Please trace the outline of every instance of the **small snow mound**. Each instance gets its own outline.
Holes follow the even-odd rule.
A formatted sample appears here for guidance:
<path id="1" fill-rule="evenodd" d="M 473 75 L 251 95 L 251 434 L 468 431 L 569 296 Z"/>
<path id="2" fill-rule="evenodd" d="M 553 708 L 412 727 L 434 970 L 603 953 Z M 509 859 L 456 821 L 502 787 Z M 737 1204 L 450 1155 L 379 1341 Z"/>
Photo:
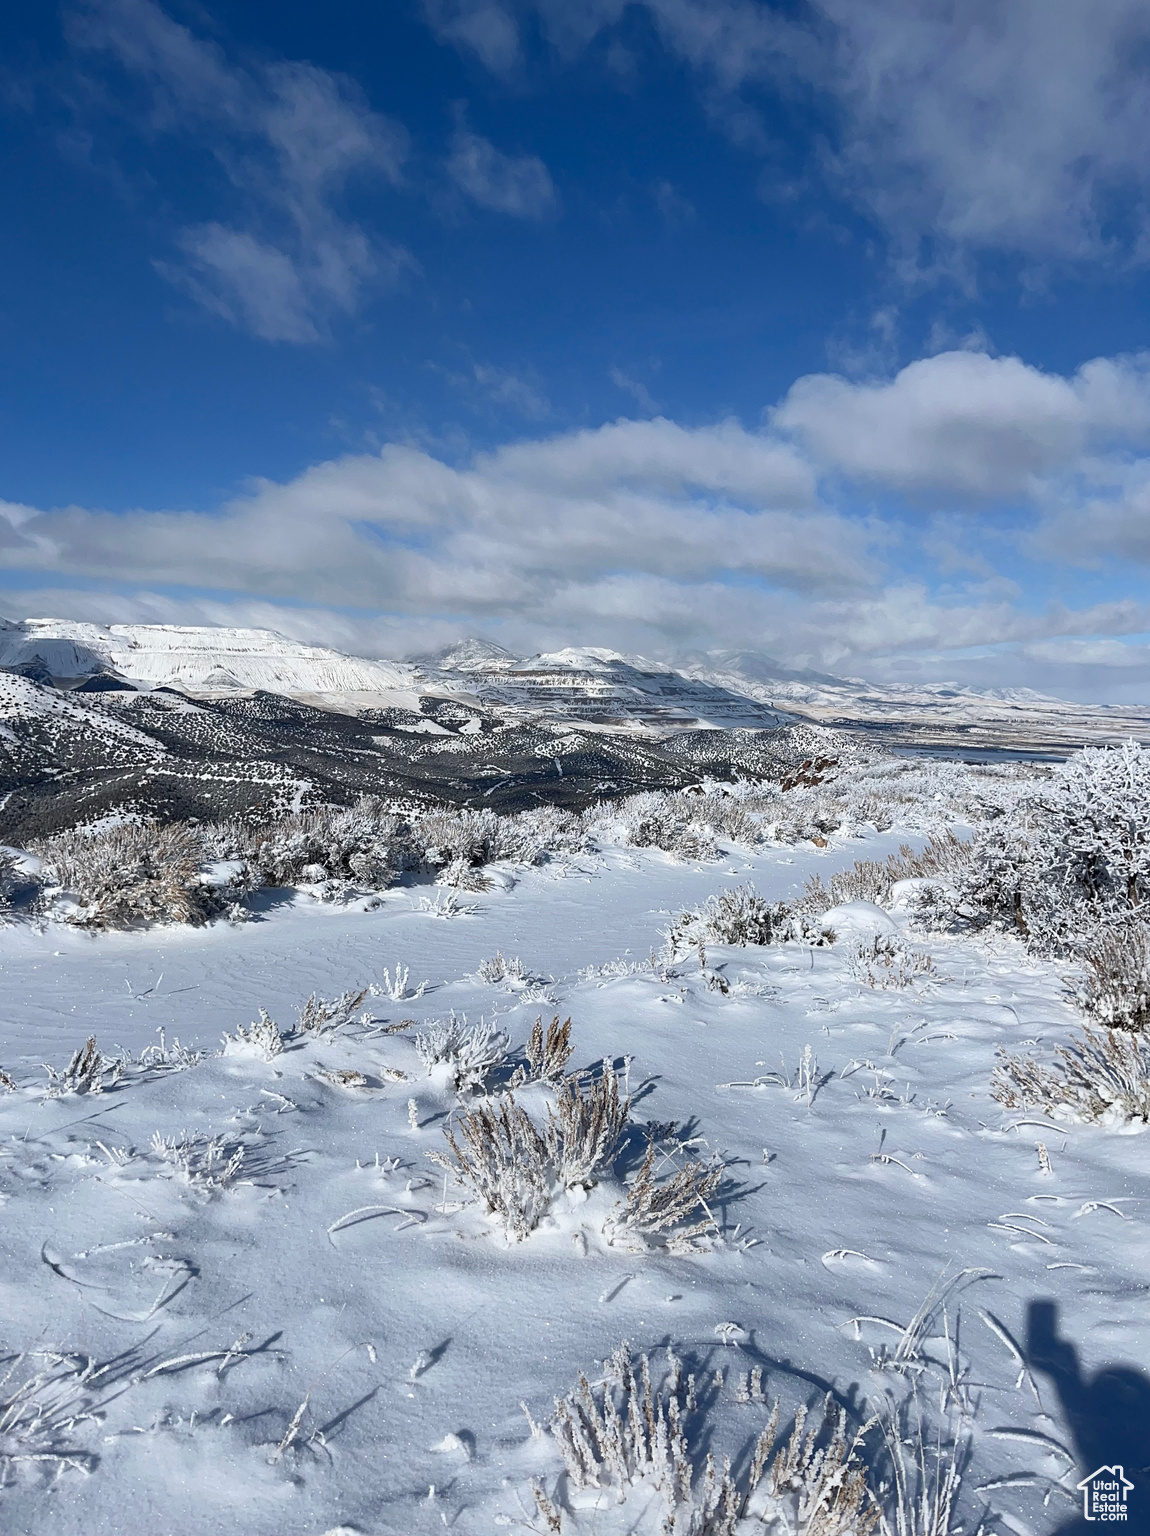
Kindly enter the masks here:
<path id="1" fill-rule="evenodd" d="M 898 925 L 892 917 L 880 907 L 872 903 L 860 900 L 835 906 L 823 914 L 820 920 L 823 926 L 831 928 L 838 934 L 846 932 L 875 933 L 892 933 L 898 931 Z"/>

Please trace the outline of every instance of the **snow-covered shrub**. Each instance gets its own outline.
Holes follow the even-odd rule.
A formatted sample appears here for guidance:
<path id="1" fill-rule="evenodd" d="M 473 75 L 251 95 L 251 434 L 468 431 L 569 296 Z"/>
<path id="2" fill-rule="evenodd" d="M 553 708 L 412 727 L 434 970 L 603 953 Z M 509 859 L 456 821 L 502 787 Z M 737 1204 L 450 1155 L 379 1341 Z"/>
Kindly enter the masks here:
<path id="1" fill-rule="evenodd" d="M 933 959 L 929 954 L 913 949 L 896 934 L 878 933 L 867 940 L 858 942 L 847 956 L 847 969 L 860 984 L 875 990 L 903 989 L 910 986 L 917 978 L 930 975 L 934 970 Z"/>
<path id="2" fill-rule="evenodd" d="M 1090 890 L 1107 891 L 1131 910 L 1150 898 L 1150 751 L 1131 739 L 1114 748 L 1086 748 L 1071 757 L 1056 777 L 1049 805 L 1064 845 L 1077 864 L 1077 875 Z"/>
<path id="3" fill-rule="evenodd" d="M 570 1017 L 561 1023 L 557 1014 L 545 1030 L 541 1017 L 536 1019 L 525 1049 L 525 1054 L 532 1078 L 548 1083 L 562 1082 L 572 1051 Z"/>
<path id="4" fill-rule="evenodd" d="M 256 1054 L 269 1061 L 283 1051 L 284 1039 L 277 1025 L 261 1006 L 258 1019 L 248 1026 L 238 1026 L 234 1035 L 224 1034 L 224 1054 Z"/>
<path id="5" fill-rule="evenodd" d="M 372 984 L 368 990 L 372 996 L 384 996 L 393 1001 L 414 1000 L 423 996 L 430 984 L 425 980 L 412 989 L 409 980 L 410 974 L 409 967 L 400 965 L 397 959 L 395 966 L 395 975 L 393 980 L 390 967 L 383 967 L 383 984 Z"/>
<path id="6" fill-rule="evenodd" d="M 185 1047 L 176 1036 L 169 1046 L 164 1031 L 161 1027 L 158 1031 L 160 1037 L 159 1042 L 145 1047 L 135 1064 L 144 1071 L 162 1074 L 189 1069 L 203 1060 L 203 1053 L 193 1048 Z"/>
<path id="7" fill-rule="evenodd" d="M 697 826 L 708 829 L 715 836 L 749 846 L 759 845 L 763 838 L 762 827 L 746 803 L 733 795 L 719 792 L 710 792 L 696 795 L 683 794 L 675 797 L 676 803 L 682 806 L 684 816 Z"/>
<path id="8" fill-rule="evenodd" d="M 566 1079 L 556 1090 L 554 1104 L 548 1108 L 546 1144 L 558 1180 L 565 1189 L 586 1188 L 594 1183 L 600 1171 L 613 1163 L 629 1119 L 630 1098 L 620 1096 L 617 1075 L 605 1065 L 600 1077 L 589 1082 L 578 1077 Z"/>
<path id="9" fill-rule="evenodd" d="M 780 929 L 790 918 L 790 910 L 786 903 L 769 901 L 758 893 L 753 883 L 748 882 L 710 897 L 699 914 L 702 937 L 709 942 L 739 946 L 767 945 L 777 940 Z"/>
<path id="10" fill-rule="evenodd" d="M 426 861 L 433 865 L 448 865 L 456 863 L 466 866 L 478 867 L 504 857 L 507 841 L 504 820 L 489 809 L 478 810 L 445 808 L 425 812 L 416 819 L 413 829 Z"/>
<path id="11" fill-rule="evenodd" d="M 202 831 L 187 825 L 123 824 L 94 831 L 66 830 L 33 846 L 33 850 L 42 861 L 44 885 L 58 889 L 51 910 L 70 924 L 89 928 L 121 928 L 160 922 L 201 924 L 227 907 L 232 897 L 202 877 L 207 851 Z"/>
<path id="12" fill-rule="evenodd" d="M 504 981 L 514 981 L 525 982 L 530 978 L 519 957 L 508 959 L 503 956 L 500 950 L 494 956 L 481 960 L 477 968 L 477 977 L 483 982 L 490 985 L 496 985 Z"/>
<path id="13" fill-rule="evenodd" d="M 12 1092 L 16 1091 L 17 1085 L 16 1080 L 6 1071 L 0 1068 L 0 1091 L 8 1092 Z"/>
<path id="14" fill-rule="evenodd" d="M 122 1058 L 106 1058 L 99 1050 L 94 1036 L 89 1036 L 84 1045 L 75 1052 L 63 1072 L 58 1072 L 46 1063 L 44 1069 L 48 1075 L 47 1097 L 54 1098 L 70 1094 L 99 1094 L 119 1081 L 124 1065 Z"/>
<path id="15" fill-rule="evenodd" d="M 474 913 L 477 909 L 474 904 L 461 903 L 452 890 L 439 890 L 434 899 L 424 896 L 419 897 L 418 910 L 441 920 L 449 920 L 455 917 Z"/>
<path id="16" fill-rule="evenodd" d="M 1118 1126 L 1134 1123 L 1150 1123 L 1150 1035 L 1123 1030 L 1093 1029 L 1086 1027 L 1076 1042 L 1055 1048 L 1055 1061 L 1049 1066 L 1030 1056 L 1019 1056 L 1000 1049 L 992 1078 L 991 1095 L 1007 1108 L 1038 1109 L 1053 1118 Z"/>
<path id="17" fill-rule="evenodd" d="M 497 1101 L 484 1102 L 458 1116 L 454 1125 L 450 1124 L 443 1130 L 450 1152 L 427 1154 L 467 1189 L 488 1213 L 500 1217 L 509 1235 L 520 1241 L 534 1229 L 551 1204 L 552 1168 L 547 1143 L 525 1111 L 507 1094 Z"/>
<path id="18" fill-rule="evenodd" d="M 437 872 L 435 883 L 448 889 L 472 892 L 480 892 L 490 888 L 491 881 L 483 872 L 482 868 L 462 857 L 455 857 Z"/>
<path id="19" fill-rule="evenodd" d="M 509 1042 L 506 1034 L 489 1024 L 468 1025 L 466 1017 L 457 1018 L 453 1012 L 448 1019 L 432 1022 L 414 1036 L 413 1041 L 417 1053 L 430 1075 L 438 1068 L 446 1068 L 450 1085 L 456 1092 L 475 1091 L 483 1088 L 489 1075 L 505 1062 Z"/>
<path id="20" fill-rule="evenodd" d="M 686 947 L 696 947 L 702 956 L 708 943 L 740 946 L 773 944 L 795 941 L 821 946 L 834 942 L 834 932 L 790 903 L 769 901 L 749 882 L 709 897 L 702 908 L 681 914 L 671 925 L 666 935 L 668 950 L 674 955 Z"/>
<path id="21" fill-rule="evenodd" d="M 356 1011 L 368 995 L 368 988 L 349 990 L 334 999 L 325 999 L 314 993 L 310 995 L 299 1011 L 296 1029 L 298 1033 L 309 1034 L 319 1037 L 331 1035 L 352 1021 Z"/>
<path id="22" fill-rule="evenodd" d="M 653 1491 L 663 1507 L 661 1530 L 669 1536 L 726 1536 L 766 1525 L 803 1536 L 868 1536 L 879 1522 L 880 1506 L 869 1487 L 866 1466 L 858 1455 L 859 1440 L 847 1441 L 845 1413 L 827 1396 L 821 1421 L 806 1429 L 807 1410 L 799 1408 L 789 1440 L 775 1452 L 780 1413 L 777 1400 L 740 1476 L 733 1475 L 730 1456 L 724 1456 L 720 1468 L 712 1451 L 706 1406 L 699 1406 L 695 1379 L 669 1349 L 661 1381 L 646 1354 L 634 1361 L 625 1341 L 604 1364 L 604 1377 L 593 1385 L 581 1372 L 576 1389 L 557 1402 L 550 1429 L 562 1457 L 576 1510 L 593 1493 L 602 1492 L 623 1505 L 635 1495 L 645 1509 Z"/>
<path id="23" fill-rule="evenodd" d="M 1016 931 L 1036 952 L 1057 955 L 1073 954 L 1102 930 L 1135 917 L 1150 900 L 1150 752 L 1131 740 L 1117 747 L 1085 748 L 1057 768 L 1042 789 L 1023 796 L 975 835 L 970 866 L 957 884 L 956 912 L 969 921 L 1000 924 Z"/>
<path id="24" fill-rule="evenodd" d="M 851 808 L 854 819 L 860 825 L 868 825 L 881 833 L 890 830 L 894 820 L 890 802 L 883 797 L 873 793 L 864 793 L 853 802 Z"/>
<path id="25" fill-rule="evenodd" d="M 1130 923 L 1103 933 L 1083 947 L 1080 958 L 1087 971 L 1087 979 L 1079 999 L 1084 1009 L 1099 1023 L 1107 1027 L 1141 1031 L 1150 1027 L 1150 929 L 1143 923 Z"/>
<path id="26" fill-rule="evenodd" d="M 655 1146 L 651 1144 L 639 1169 L 610 1220 L 612 1241 L 631 1233 L 642 1239 L 659 1238 L 674 1252 L 690 1251 L 691 1240 L 717 1228 L 706 1204 L 721 1184 L 725 1171 L 725 1165 L 689 1161 L 660 1183 L 657 1177 Z"/>
<path id="27" fill-rule="evenodd" d="M 0 921 L 12 910 L 13 898 L 21 886 L 29 884 L 28 878 L 23 872 L 15 855 L 5 848 L 0 848 Z"/>
<path id="28" fill-rule="evenodd" d="M 530 865 L 542 864 L 553 854 L 570 855 L 581 852 L 587 844 L 582 817 L 571 811 L 544 805 L 503 818 L 503 827 L 500 841 L 501 857 Z"/>
<path id="29" fill-rule="evenodd" d="M 230 1141 L 224 1136 L 211 1137 L 182 1131 L 179 1136 L 166 1137 L 157 1132 L 153 1135 L 151 1145 L 153 1154 L 185 1182 L 204 1192 L 213 1193 L 228 1187 L 238 1179 L 243 1169 L 245 1148 L 242 1142 Z"/>
<path id="30" fill-rule="evenodd" d="M 252 828 L 236 823 L 215 830 L 217 857 L 245 859 L 257 878 L 257 883 L 265 886 L 328 885 L 333 896 L 348 888 L 381 891 L 394 883 L 399 873 L 419 862 L 404 820 L 386 811 L 379 800 L 365 796 L 352 807 L 320 806 Z"/>
<path id="31" fill-rule="evenodd" d="M 598 823 L 606 827 L 612 827 L 633 847 L 659 849 L 685 859 L 710 860 L 717 856 L 713 830 L 707 822 L 697 815 L 697 801 L 691 797 L 652 791 L 628 797 L 609 809 L 601 808 L 597 814 Z"/>
<path id="32" fill-rule="evenodd" d="M 947 830 L 931 836 L 924 848 L 917 853 L 909 844 L 902 844 L 897 854 L 892 854 L 882 861 L 866 859 L 856 861 L 849 869 L 832 874 L 825 885 L 818 873 L 807 880 L 802 896 L 794 905 L 800 910 L 818 914 L 849 902 L 864 901 L 881 906 L 890 899 L 894 886 L 904 880 L 930 878 L 943 879 L 967 868 L 971 858 L 971 845 Z"/>

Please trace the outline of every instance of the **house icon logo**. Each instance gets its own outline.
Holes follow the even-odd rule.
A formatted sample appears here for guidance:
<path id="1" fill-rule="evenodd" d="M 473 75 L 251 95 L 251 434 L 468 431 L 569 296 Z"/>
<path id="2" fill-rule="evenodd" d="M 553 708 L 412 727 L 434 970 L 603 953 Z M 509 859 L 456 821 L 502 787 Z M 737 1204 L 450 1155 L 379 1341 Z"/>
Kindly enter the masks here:
<path id="1" fill-rule="evenodd" d="M 1134 1486 L 1124 1475 L 1124 1468 L 1120 1465 L 1104 1466 L 1100 1467 L 1077 1485 L 1083 1496 L 1083 1507 L 1085 1519 L 1089 1521 L 1122 1522 L 1127 1520 L 1127 1496 Z"/>

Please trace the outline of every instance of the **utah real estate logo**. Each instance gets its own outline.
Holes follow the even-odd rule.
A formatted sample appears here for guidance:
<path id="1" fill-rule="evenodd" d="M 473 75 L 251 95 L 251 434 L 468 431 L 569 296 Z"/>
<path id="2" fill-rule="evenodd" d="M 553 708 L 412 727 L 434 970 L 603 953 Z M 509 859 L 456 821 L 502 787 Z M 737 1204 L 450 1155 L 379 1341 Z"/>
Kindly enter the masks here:
<path id="1" fill-rule="evenodd" d="M 1083 1496 L 1084 1517 L 1088 1521 L 1122 1522 L 1127 1520 L 1127 1494 L 1135 1486 L 1126 1479 L 1122 1465 L 1103 1465 L 1077 1485 Z"/>

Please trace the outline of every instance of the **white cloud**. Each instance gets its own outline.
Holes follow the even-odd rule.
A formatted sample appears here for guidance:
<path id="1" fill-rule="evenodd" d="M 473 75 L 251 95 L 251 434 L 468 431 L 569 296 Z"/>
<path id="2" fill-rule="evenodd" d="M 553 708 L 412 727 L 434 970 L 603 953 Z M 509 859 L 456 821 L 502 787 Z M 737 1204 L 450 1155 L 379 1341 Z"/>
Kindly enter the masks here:
<path id="1" fill-rule="evenodd" d="M 639 406 L 641 410 L 651 415 L 655 414 L 658 408 L 646 385 L 630 376 L 617 367 L 612 367 L 608 374 L 610 381 L 619 389 L 631 395 Z"/>
<path id="2" fill-rule="evenodd" d="M 827 81 L 846 115 L 840 169 L 846 183 L 909 249 L 927 234 L 959 247 L 1004 249 L 1035 258 L 1101 258 L 1132 250 L 1145 260 L 1150 172 L 1144 148 L 1150 136 L 1150 81 L 1143 64 L 1150 39 L 1150 14 L 1142 0 L 1009 0 L 976 0 L 942 8 L 931 0 L 815 0 L 836 31 L 833 63 Z"/>
<path id="3" fill-rule="evenodd" d="M 507 155 L 486 139 L 462 128 L 454 136 L 447 166 L 449 174 L 459 189 L 481 207 L 516 217 L 539 220 L 555 210 L 557 200 L 553 182 L 544 162 L 536 155 Z"/>
<path id="4" fill-rule="evenodd" d="M 509 74 L 521 63 L 518 29 L 515 21 L 502 6 L 490 0 L 423 0 L 423 9 L 429 24 L 441 39 L 475 54 L 488 69 L 497 74 Z"/>
<path id="5" fill-rule="evenodd" d="M 164 512 L 105 513 L 72 507 L 14 520 L 3 558 L 10 569 L 47 570 L 92 580 L 211 589 L 271 599 L 424 614 L 456 612 L 476 617 L 516 616 L 535 625 L 597 614 L 623 580 L 659 595 L 659 613 L 690 607 L 697 588 L 749 582 L 762 605 L 765 588 L 809 594 L 855 590 L 878 575 L 869 546 L 884 533 L 878 526 L 841 518 L 814 500 L 811 476 L 791 450 L 730 423 L 695 431 L 659 422 L 619 422 L 600 429 L 508 446 L 457 469 L 416 448 L 390 445 L 378 455 L 351 456 L 317 465 L 286 485 L 263 482 L 216 513 Z M 665 620 L 632 604 L 630 621 L 658 631 Z"/>
<path id="6" fill-rule="evenodd" d="M 823 171 L 837 188 L 885 228 L 909 270 L 924 262 L 962 269 L 965 254 L 994 248 L 1033 260 L 1150 260 L 1150 78 L 1144 66 L 1150 39 L 1150 13 L 1143 0 L 972 0 L 944 7 L 935 0 L 813 0 L 804 13 L 751 0 L 634 0 L 643 6 L 665 47 L 694 70 L 706 108 L 735 141 L 769 151 L 771 140 L 757 106 L 762 94 L 802 101 L 810 92 L 835 115 L 834 148 L 824 156 Z M 571 58 L 625 15 L 629 0 L 533 0 L 552 44 L 560 55 Z M 438 23 L 440 35 L 483 53 L 460 28 L 498 25 L 506 57 L 519 53 L 518 33 L 510 10 L 486 0 L 452 0 L 453 27 Z"/>
<path id="7" fill-rule="evenodd" d="M 891 381 L 856 383 L 834 375 L 813 375 L 797 381 L 771 418 L 776 429 L 794 434 L 818 461 L 845 474 L 908 492 L 932 492 L 985 498 L 1007 498 L 1039 493 L 1045 477 L 1091 469 L 1086 456 L 1117 446 L 1125 451 L 1150 441 L 1150 356 L 1093 360 L 1068 378 L 1043 372 L 1016 359 L 957 350 L 908 364 Z"/>
<path id="8" fill-rule="evenodd" d="M 155 0 L 95 0 L 69 17 L 68 35 L 75 52 L 89 62 L 113 62 L 143 96 L 130 111 L 135 129 L 143 134 L 179 136 L 208 150 L 221 170 L 231 193 L 221 190 L 221 203 L 232 203 L 235 215 L 178 230 L 174 239 L 187 261 L 157 260 L 157 268 L 210 311 L 268 341 L 309 342 L 320 337 L 331 314 L 355 312 L 369 286 L 390 281 L 410 259 L 399 249 L 372 237 L 340 211 L 339 199 L 350 177 L 367 173 L 398 185 L 408 144 L 404 128 L 370 109 L 357 84 L 307 63 L 233 64 L 218 46 L 171 19 Z"/>
<path id="9" fill-rule="evenodd" d="M 795 665 L 896 677 L 917 660 L 933 674 L 1006 681 L 1071 679 L 1062 690 L 1103 696 L 1120 670 L 1128 691 L 1142 675 L 1132 638 L 1150 629 L 1150 605 L 1121 587 L 1127 570 L 1112 574 L 1108 601 L 1045 602 L 1018 566 L 1018 535 L 995 518 L 996 502 L 1014 497 L 1034 510 L 1031 550 L 1060 561 L 1060 587 L 1072 561 L 1150 561 L 1150 416 L 1144 360 L 1095 360 L 1066 379 L 1008 360 L 956 352 L 914 363 L 889 382 L 860 384 L 824 376 L 799 380 L 762 432 L 728 421 L 692 429 L 659 417 L 517 441 L 457 465 L 409 443 L 319 463 L 285 484 L 261 480 L 214 512 L 46 510 L 0 503 L 0 567 L 63 582 L 106 589 L 72 596 L 72 605 L 127 604 L 136 617 L 196 612 L 207 622 L 260 623 L 356 649 L 400 655 L 478 629 L 518 650 L 585 642 L 663 655 L 689 647 L 734 644 L 772 652 Z M 877 501 L 892 491 L 947 494 L 947 514 L 890 521 L 841 512 L 832 500 L 861 486 Z M 515 378 L 492 370 L 487 386 L 503 392 Z M 935 562 L 933 582 L 922 574 L 922 560 Z M 970 534 L 975 513 L 986 536 Z"/>

